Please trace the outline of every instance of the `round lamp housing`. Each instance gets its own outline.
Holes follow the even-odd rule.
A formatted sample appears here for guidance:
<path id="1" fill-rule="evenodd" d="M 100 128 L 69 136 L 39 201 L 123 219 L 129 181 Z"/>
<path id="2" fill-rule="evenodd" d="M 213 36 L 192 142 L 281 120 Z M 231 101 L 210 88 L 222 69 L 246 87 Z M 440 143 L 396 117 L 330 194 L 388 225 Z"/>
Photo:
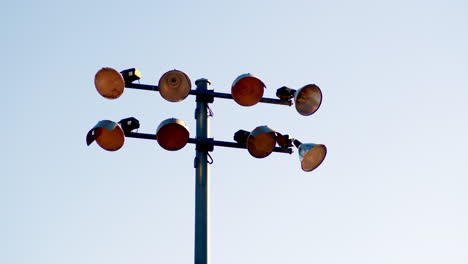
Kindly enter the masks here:
<path id="1" fill-rule="evenodd" d="M 313 84 L 309 84 L 296 91 L 294 96 L 295 106 L 297 111 L 302 115 L 306 116 L 311 115 L 316 112 L 319 108 L 321 104 L 322 100 L 322 93 L 320 89 L 317 85 Z"/>
<path id="2" fill-rule="evenodd" d="M 249 135 L 247 139 L 247 148 L 249 153 L 254 157 L 258 158 L 262 158 L 266 157 L 272 153 L 275 147 L 277 139 L 276 138 L 276 131 L 275 131 L 267 126 L 259 126 L 252 131 Z"/>
<path id="3" fill-rule="evenodd" d="M 327 149 L 325 145 L 321 144 L 317 144 L 310 143 L 306 144 L 303 144 L 299 145 L 298 149 L 299 157 L 301 162 L 301 166 L 303 171 L 308 172 L 312 171 L 318 167 L 323 161 L 325 158 L 327 153 Z"/>
<path id="4" fill-rule="evenodd" d="M 158 127 L 156 133 L 156 138 L 160 146 L 165 149 L 171 151 L 175 151 L 181 149 L 188 143 L 189 137 L 189 131 L 187 126 L 182 120 L 171 118 L 163 121 Z"/>
<path id="5" fill-rule="evenodd" d="M 265 87 L 264 83 L 256 76 L 249 73 L 238 76 L 234 81 L 232 85 L 231 92 L 233 98 L 239 105 L 246 106 L 251 106 L 256 104 L 260 101 L 263 96 L 264 91 Z"/>
<path id="6" fill-rule="evenodd" d="M 115 99 L 121 96 L 124 90 L 125 83 L 123 76 L 117 70 L 110 68 L 102 68 L 96 73 L 94 81 L 95 86 L 99 94 L 108 99 Z"/>
<path id="7" fill-rule="evenodd" d="M 158 84 L 160 93 L 163 98 L 168 101 L 173 102 L 179 102 L 185 99 L 189 94 L 191 90 L 191 81 L 187 75 L 184 72 L 176 70 L 171 70 L 162 75 L 160 79 Z"/>
<path id="8" fill-rule="evenodd" d="M 108 120 L 103 120 L 98 122 L 88 133 L 87 137 L 87 141 L 88 145 L 89 145 L 95 140 L 99 146 L 106 150 L 111 151 L 115 151 L 119 149 L 124 145 L 125 137 L 124 132 L 122 128 L 118 123 Z"/>

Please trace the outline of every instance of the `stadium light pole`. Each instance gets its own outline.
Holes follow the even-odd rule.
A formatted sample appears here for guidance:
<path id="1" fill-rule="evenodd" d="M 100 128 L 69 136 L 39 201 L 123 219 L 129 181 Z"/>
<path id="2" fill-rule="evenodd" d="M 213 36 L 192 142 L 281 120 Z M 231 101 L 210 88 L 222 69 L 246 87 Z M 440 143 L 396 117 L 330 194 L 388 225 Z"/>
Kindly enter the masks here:
<path id="1" fill-rule="evenodd" d="M 172 102 L 182 101 L 189 95 L 196 95 L 196 107 L 195 111 L 196 127 L 196 138 L 189 138 L 189 132 L 182 120 L 169 119 L 162 122 L 155 135 L 134 132 L 139 126 L 139 121 L 133 117 L 124 119 L 117 123 L 109 120 L 102 120 L 88 132 L 86 139 L 88 145 L 95 141 L 104 149 L 110 151 L 118 150 L 123 146 L 125 137 L 157 140 L 160 145 L 167 150 L 179 150 L 187 143 L 196 144 L 195 169 L 195 219 L 194 264 L 209 264 L 209 195 L 210 167 L 209 152 L 213 151 L 214 146 L 247 149 L 251 155 L 257 158 L 263 158 L 274 152 L 286 153 L 291 154 L 293 145 L 298 148 L 301 166 L 304 171 L 311 171 L 318 167 L 325 158 L 327 150 L 323 144 L 304 144 L 288 135 L 283 135 L 266 126 L 259 126 L 251 132 L 240 130 L 234 134 L 235 142 L 216 141 L 210 137 L 210 114 L 209 104 L 214 102 L 214 98 L 233 99 L 239 104 L 245 106 L 251 106 L 259 102 L 265 103 L 291 106 L 294 102 L 297 111 L 302 115 L 311 115 L 319 108 L 322 100 L 321 90 L 316 85 L 307 85 L 297 91 L 283 86 L 276 91 L 279 99 L 263 98 L 264 83 L 254 75 L 246 74 L 239 76 L 234 82 L 230 94 L 214 92 L 210 87 L 211 83 L 206 79 L 198 79 L 195 83 L 197 88 L 192 91 L 190 80 L 186 74 L 176 70 L 165 73 L 161 78 L 158 86 L 133 83 L 141 78 L 141 73 L 135 69 L 130 69 L 119 72 L 111 68 L 103 68 L 95 75 L 95 87 L 103 97 L 110 99 L 117 99 L 123 92 L 124 88 L 129 88 L 154 91 L 159 91 L 163 98 Z"/>

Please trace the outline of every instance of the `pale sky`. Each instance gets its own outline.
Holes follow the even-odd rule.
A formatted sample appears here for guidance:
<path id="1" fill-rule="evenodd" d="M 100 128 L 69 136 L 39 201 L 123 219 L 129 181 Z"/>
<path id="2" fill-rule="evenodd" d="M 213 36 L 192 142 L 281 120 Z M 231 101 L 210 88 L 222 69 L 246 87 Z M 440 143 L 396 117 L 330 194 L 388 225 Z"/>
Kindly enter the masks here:
<path id="1" fill-rule="evenodd" d="M 293 107 L 262 104 L 244 108 L 229 100 L 217 99 L 212 105 L 211 134 L 216 140 L 229 141 L 238 129 L 251 130 L 260 125 L 266 125 L 306 142 L 323 143 L 329 152 L 323 165 L 308 174 L 301 170 L 297 154 L 274 153 L 263 159 L 252 158 L 246 150 L 215 147 L 211 169 L 211 263 L 384 264 L 443 263 L 468 264 L 468 121 L 468 2 L 459 0 L 435 1 L 220 1 L 11 1 L 3 3 L 0 19 L 2 73 L 5 96 L 0 108 L 3 113 L 0 186 L 0 263 L 13 264 L 193 263 L 194 213 L 194 145 L 188 145 L 180 151 L 167 152 L 154 141 L 127 138 L 124 147 L 116 152 L 105 151 L 95 144 L 86 147 L 85 135 L 99 120 L 118 120 L 133 116 L 140 120 L 142 133 L 154 133 L 161 120 L 174 117 L 184 120 L 195 138 L 194 96 L 178 103 L 167 102 L 156 92 L 126 89 L 121 97 L 115 100 L 104 99 L 96 91 L 93 81 L 96 71 L 105 66 L 120 70 L 137 67 L 142 73 L 141 83 L 156 85 L 162 74 L 173 69 L 184 71 L 194 81 L 200 78 L 211 79 L 214 91 L 229 93 L 232 82 L 238 75 L 249 72 L 259 76 L 267 86 L 264 96 L 274 98 L 277 87 L 286 86 L 296 89 L 312 82 L 320 86 L 324 96 L 321 108 L 312 116 L 300 116 Z"/>

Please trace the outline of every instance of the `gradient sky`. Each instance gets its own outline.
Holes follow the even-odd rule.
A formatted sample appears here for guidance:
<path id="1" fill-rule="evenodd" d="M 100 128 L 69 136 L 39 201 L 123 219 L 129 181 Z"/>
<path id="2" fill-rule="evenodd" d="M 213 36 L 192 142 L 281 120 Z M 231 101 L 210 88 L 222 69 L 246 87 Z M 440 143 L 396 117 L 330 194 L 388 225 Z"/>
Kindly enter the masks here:
<path id="1" fill-rule="evenodd" d="M 175 152 L 164 151 L 155 141 L 127 139 L 123 148 L 116 152 L 106 152 L 95 144 L 86 147 L 85 134 L 101 119 L 117 120 L 132 116 L 140 120 L 142 133 L 154 133 L 160 122 L 172 116 L 184 120 L 195 136 L 194 97 L 179 103 L 166 102 L 158 93 L 127 89 L 118 100 L 103 99 L 93 86 L 94 73 L 103 66 L 120 70 L 135 67 L 142 71 L 141 83 L 156 84 L 162 74 L 171 69 L 183 70 L 191 79 L 209 78 L 215 91 L 228 93 L 232 82 L 238 75 L 248 72 L 258 75 L 267 86 L 265 97 L 274 97 L 276 89 L 285 85 L 296 89 L 310 83 L 320 85 L 324 98 L 321 108 L 312 116 L 302 117 L 291 107 L 262 104 L 244 108 L 229 100 L 216 99 L 212 106 L 211 135 L 217 140 L 231 141 L 237 129 L 251 130 L 257 126 L 266 125 L 306 142 L 322 143 L 328 146 L 328 157 L 316 171 L 307 174 L 301 171 L 297 155 L 275 153 L 263 159 L 255 159 L 242 149 L 214 148 L 211 170 L 211 263 L 284 263 L 359 264 L 468 263 L 468 121 L 468 2 L 459 0 L 435 1 L 396 0 L 392 1 L 196 1 L 8 1 L 2 4 L 0 27 L 2 38 L 0 53 L 5 97 L 0 105 L 3 114 L 0 185 L 0 263 L 13 264 L 193 263 L 194 193 L 193 144 Z"/>

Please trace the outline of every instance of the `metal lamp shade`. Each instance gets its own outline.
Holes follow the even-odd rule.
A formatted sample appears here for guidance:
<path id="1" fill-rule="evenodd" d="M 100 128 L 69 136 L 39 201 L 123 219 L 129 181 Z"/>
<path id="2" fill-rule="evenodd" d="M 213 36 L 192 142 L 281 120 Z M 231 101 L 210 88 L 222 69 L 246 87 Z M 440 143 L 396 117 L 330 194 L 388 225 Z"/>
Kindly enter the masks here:
<path id="1" fill-rule="evenodd" d="M 176 70 L 166 72 L 160 79 L 159 82 L 159 90 L 162 97 L 168 101 L 173 102 L 179 102 L 185 99 L 188 95 L 191 90 L 191 81 L 187 75 L 184 72 Z"/>
<path id="2" fill-rule="evenodd" d="M 257 104 L 263 96 L 264 91 L 265 87 L 264 83 L 257 77 L 249 73 L 238 76 L 234 81 L 231 89 L 231 93 L 234 100 L 239 104 L 243 106 L 251 106 Z"/>
<path id="3" fill-rule="evenodd" d="M 123 76 L 119 72 L 114 69 L 110 68 L 102 68 L 96 73 L 94 81 L 96 88 L 100 95 L 108 99 L 115 99 L 121 96 L 124 90 L 125 84 Z"/>
<path id="4" fill-rule="evenodd" d="M 266 157 L 272 153 L 275 147 L 276 143 L 276 132 L 272 129 L 266 126 L 259 126 L 252 131 L 249 135 L 247 139 L 247 148 L 249 153 L 253 156 L 257 158 L 262 158 Z"/>
<path id="5" fill-rule="evenodd" d="M 188 128 L 185 123 L 181 120 L 173 118 L 171 118 L 164 121 L 158 126 L 156 134 L 156 138 L 158 142 L 161 147 L 167 150 L 173 151 L 178 150 L 184 147 L 187 143 L 189 139 L 189 132 Z"/>
<path id="6" fill-rule="evenodd" d="M 327 151 L 327 149 L 325 145 L 319 144 L 314 144 L 311 143 L 307 144 L 301 144 L 298 148 L 299 158 L 300 158 L 302 170 L 308 172 L 313 170 L 319 166 L 323 161 L 325 158 Z"/>
<path id="7" fill-rule="evenodd" d="M 99 146 L 106 150 L 111 151 L 115 151 L 119 149 L 123 146 L 125 139 L 124 132 L 120 125 L 115 122 L 108 120 L 104 120 L 99 122 L 96 126 L 88 132 L 87 139 L 87 144 L 90 145 L 95 139 Z"/>
<path id="8" fill-rule="evenodd" d="M 318 110 L 321 104 L 322 100 L 322 93 L 319 87 L 314 84 L 309 84 L 298 90 L 296 92 L 294 97 L 296 110 L 302 115 L 307 116 L 312 114 Z"/>

